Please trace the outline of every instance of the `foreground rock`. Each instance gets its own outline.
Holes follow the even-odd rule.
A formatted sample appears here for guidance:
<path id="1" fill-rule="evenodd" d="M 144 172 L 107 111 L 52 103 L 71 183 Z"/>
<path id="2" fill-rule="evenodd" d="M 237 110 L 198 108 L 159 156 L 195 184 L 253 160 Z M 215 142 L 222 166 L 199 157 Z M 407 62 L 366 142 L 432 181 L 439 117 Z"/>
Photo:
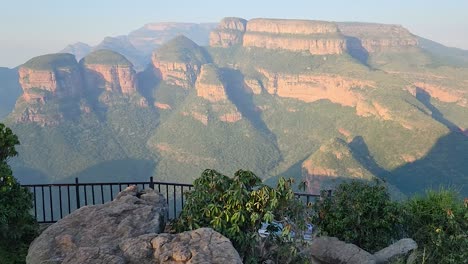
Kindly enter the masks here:
<path id="1" fill-rule="evenodd" d="M 128 239 L 151 233 L 156 234 L 162 232 L 165 228 L 167 207 L 165 198 L 152 190 L 146 190 L 139 192 L 136 186 L 131 186 L 123 191 L 112 201 L 102 205 L 88 206 L 80 208 L 48 228 L 37 238 L 33 242 L 30 246 L 26 262 L 29 263 L 125 263 L 125 259 L 119 244 Z"/>
<path id="2" fill-rule="evenodd" d="M 413 251 L 417 249 L 417 244 L 414 240 L 409 238 L 405 238 L 400 240 L 389 246 L 375 253 L 374 255 L 376 258 L 377 263 L 391 263 L 394 261 L 398 259 L 405 258 Z"/>
<path id="3" fill-rule="evenodd" d="M 321 237 L 314 239 L 309 248 L 302 253 L 310 257 L 313 263 L 322 264 L 373 264 L 377 263 L 376 259 L 373 255 L 366 251 L 353 244 L 346 243 L 341 241 L 334 237 Z"/>
<path id="4" fill-rule="evenodd" d="M 113 201 L 102 205 L 88 206 L 79 209 L 48 228 L 31 244 L 26 261 L 28 264 L 45 263 L 49 264 L 56 263 L 80 264 L 85 263 L 115 264 L 134 263 L 142 264 L 159 263 L 242 263 L 240 257 L 228 239 L 209 228 L 204 228 L 175 235 L 169 234 L 158 234 L 164 231 L 166 221 L 167 205 L 165 198 L 160 194 L 151 189 L 138 192 L 137 186 L 130 186 L 119 194 Z"/>

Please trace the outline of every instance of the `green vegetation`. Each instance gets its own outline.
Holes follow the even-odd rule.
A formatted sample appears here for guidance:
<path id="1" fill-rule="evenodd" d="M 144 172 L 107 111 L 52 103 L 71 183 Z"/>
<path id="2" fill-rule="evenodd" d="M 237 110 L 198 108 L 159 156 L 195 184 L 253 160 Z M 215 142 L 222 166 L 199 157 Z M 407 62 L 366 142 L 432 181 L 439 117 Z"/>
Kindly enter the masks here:
<path id="1" fill-rule="evenodd" d="M 418 196 L 411 199 L 403 205 L 407 212 L 405 222 L 409 236 L 413 238 L 418 243 L 419 251 L 417 263 L 464 263 L 468 258 L 468 219 L 468 201 L 466 197 L 464 202 L 460 199 L 456 192 L 449 190 L 442 190 L 438 191 L 428 191 L 425 196 Z"/>
<path id="2" fill-rule="evenodd" d="M 78 66 L 77 62 L 74 55 L 65 53 L 58 53 L 54 54 L 49 54 L 36 57 L 31 59 L 21 66 L 31 69 L 36 70 L 53 70 L 59 68 L 73 68 Z"/>
<path id="3" fill-rule="evenodd" d="M 32 205 L 32 194 L 26 189 L 21 187 L 12 174 L 10 167 L 7 163 L 8 159 L 17 155 L 15 145 L 19 144 L 18 139 L 9 128 L 0 123 L 0 263 L 9 264 L 24 263 L 29 244 L 33 240 L 37 233 L 37 226 L 30 212 Z"/>
<path id="4" fill-rule="evenodd" d="M 131 62 L 122 55 L 116 52 L 110 50 L 102 49 L 103 50 L 99 50 L 92 52 L 85 57 L 80 61 L 80 63 L 87 64 L 93 64 L 114 65 L 125 66 L 132 67 L 133 66 Z"/>
<path id="5" fill-rule="evenodd" d="M 313 209 L 316 211 L 312 221 L 318 226 L 321 235 L 333 236 L 347 242 L 352 243 L 370 252 L 375 252 L 389 245 L 393 240 L 401 237 L 403 220 L 398 204 L 390 200 L 390 196 L 385 187 L 377 182 L 370 184 L 360 181 L 352 181 L 352 182 L 340 184 L 334 192 L 332 197 L 325 197 L 320 201 L 314 204 Z"/>
<path id="6" fill-rule="evenodd" d="M 208 62 L 205 50 L 194 42 L 186 37 L 181 35 L 164 44 L 164 45 L 157 49 L 155 55 L 158 60 L 165 61 L 169 61 L 189 63 L 191 64 L 200 65 Z"/>
<path id="7" fill-rule="evenodd" d="M 174 227 L 178 232 L 196 229 L 202 227 L 211 227 L 230 239 L 236 249 L 243 258 L 245 263 L 260 263 L 268 258 L 274 257 L 280 263 L 297 263 L 296 249 L 293 243 L 287 243 L 288 235 L 295 230 L 296 236 L 303 235 L 299 230 L 304 230 L 306 214 L 304 205 L 296 199 L 291 187 L 292 180 L 280 179 L 276 188 L 269 187 L 261 183 L 261 179 L 251 172 L 240 170 L 235 173 L 233 179 L 221 174 L 214 170 L 205 170 L 200 177 L 194 183 L 194 189 L 186 193 L 187 201 L 179 218 L 174 222 Z M 277 237 L 278 241 L 274 243 L 277 251 L 285 250 L 282 255 L 275 255 L 275 252 L 268 252 L 268 256 L 263 256 L 259 253 L 266 250 L 257 248 L 259 240 L 257 231 L 262 226 L 262 222 L 270 223 L 277 220 L 284 225 L 281 236 Z M 276 236 L 271 236 L 267 239 L 274 240 Z"/>

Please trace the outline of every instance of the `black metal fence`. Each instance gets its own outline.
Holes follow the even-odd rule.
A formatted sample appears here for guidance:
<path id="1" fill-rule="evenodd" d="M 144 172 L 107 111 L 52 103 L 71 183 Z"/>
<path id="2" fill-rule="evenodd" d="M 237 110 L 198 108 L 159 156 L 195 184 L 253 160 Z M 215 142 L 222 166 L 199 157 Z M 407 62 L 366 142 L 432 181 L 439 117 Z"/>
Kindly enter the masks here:
<path id="1" fill-rule="evenodd" d="M 38 184 L 22 185 L 30 190 L 33 195 L 34 200 L 33 213 L 36 219 L 40 223 L 54 223 L 75 210 L 83 206 L 102 204 L 113 200 L 117 194 L 128 186 L 135 185 L 141 189 L 150 188 L 156 190 L 165 196 L 168 204 L 167 218 L 171 219 L 176 218 L 183 207 L 184 203 L 184 192 L 192 189 L 194 185 L 188 184 L 161 182 L 155 181 L 151 176 L 148 182 L 118 182 L 96 183 L 81 183 L 77 177 L 74 183 L 50 184 Z M 303 193 L 296 193 L 297 198 L 306 203 L 312 203 L 319 195 Z"/>

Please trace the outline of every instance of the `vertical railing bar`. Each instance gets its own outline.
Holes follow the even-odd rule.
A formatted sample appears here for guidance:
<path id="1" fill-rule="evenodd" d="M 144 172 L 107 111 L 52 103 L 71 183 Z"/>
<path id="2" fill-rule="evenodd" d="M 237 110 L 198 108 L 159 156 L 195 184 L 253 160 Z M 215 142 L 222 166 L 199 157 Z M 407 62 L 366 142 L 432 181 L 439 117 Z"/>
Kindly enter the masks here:
<path id="1" fill-rule="evenodd" d="M 68 214 L 72 213 L 71 212 L 71 204 L 70 189 L 70 185 L 67 185 L 67 189 L 68 203 Z"/>
<path id="2" fill-rule="evenodd" d="M 103 184 L 100 184 L 101 196 L 101 203 L 104 204 L 104 195 Z"/>
<path id="3" fill-rule="evenodd" d="M 89 205 L 88 204 L 87 199 L 87 185 L 83 185 L 84 191 L 85 206 Z"/>
<path id="4" fill-rule="evenodd" d="M 62 190 L 61 192 L 62 187 L 60 186 L 58 186 L 59 192 L 59 199 L 60 215 L 60 219 L 63 218 L 63 214 L 62 201 Z"/>
<path id="5" fill-rule="evenodd" d="M 94 187 L 96 186 L 92 185 L 91 184 L 92 192 L 92 199 L 93 205 L 97 204 L 95 202 L 95 189 L 94 191 L 95 188 Z"/>
<path id="6" fill-rule="evenodd" d="M 42 206 L 43 212 L 42 210 L 43 217 L 43 221 L 46 221 L 45 216 L 45 205 L 44 190 L 44 186 L 41 186 L 42 200 Z"/>
<path id="7" fill-rule="evenodd" d="M 119 192 L 123 191 L 122 190 L 122 187 L 121 189 L 122 185 L 119 183 L 118 187 L 119 185 Z"/>
<path id="8" fill-rule="evenodd" d="M 75 192 L 76 198 L 76 204 L 77 208 L 75 209 L 79 209 L 81 207 L 80 205 L 80 201 L 79 186 L 79 181 L 77 177 L 75 179 L 75 188 L 76 194 Z"/>
<path id="9" fill-rule="evenodd" d="M 165 185 L 166 187 L 166 198 L 168 207 L 167 214 L 167 219 L 169 219 L 169 210 L 170 212 L 169 203 L 169 197 L 168 190 L 169 188 L 167 184 Z"/>
<path id="10" fill-rule="evenodd" d="M 112 184 L 108 185 L 110 186 L 110 195 L 111 193 L 110 199 L 112 202 L 113 198 L 113 191 Z"/>
<path id="11" fill-rule="evenodd" d="M 52 187 L 53 186 L 49 185 L 49 200 L 51 201 L 49 201 L 51 213 L 51 221 L 54 221 L 53 208 L 54 210 L 53 206 L 52 191 Z"/>
<path id="12" fill-rule="evenodd" d="M 37 221 L 37 199 L 36 190 L 36 186 L 33 187 L 34 199 L 34 212 L 35 218 Z"/>
<path id="13" fill-rule="evenodd" d="M 174 218 L 176 218 L 177 212 L 176 214 L 177 206 L 176 190 L 176 185 L 173 185 L 173 196 L 174 212 Z"/>
<path id="14" fill-rule="evenodd" d="M 181 210 L 183 210 L 184 205 L 184 201 L 183 190 L 184 186 L 182 185 L 180 189 L 181 191 Z"/>

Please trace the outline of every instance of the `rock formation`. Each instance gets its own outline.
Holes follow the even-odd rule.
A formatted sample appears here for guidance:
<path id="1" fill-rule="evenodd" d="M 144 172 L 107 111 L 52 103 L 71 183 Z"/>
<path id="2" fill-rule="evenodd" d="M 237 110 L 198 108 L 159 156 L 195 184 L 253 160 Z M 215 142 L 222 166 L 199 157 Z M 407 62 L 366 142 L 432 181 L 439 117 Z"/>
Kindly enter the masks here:
<path id="1" fill-rule="evenodd" d="M 192 41 L 184 36 L 179 36 L 170 41 L 153 53 L 152 60 L 153 65 L 160 78 L 169 84 L 182 87 L 188 89 L 194 86 L 198 74 L 199 74 L 201 65 L 207 62 L 202 48 Z"/>
<path id="2" fill-rule="evenodd" d="M 20 84 L 23 89 L 23 99 L 27 102 L 38 102 L 43 103 L 51 97 L 60 98 L 72 97 L 80 94 L 82 90 L 81 74 L 79 66 L 72 54 L 49 54 L 33 58 L 20 67 L 19 72 L 19 80 Z"/>
<path id="3" fill-rule="evenodd" d="M 135 93 L 137 89 L 135 73 L 133 66 L 126 58 L 119 54 L 109 50 L 99 50 L 89 54 L 80 62 L 83 66 L 85 72 L 85 76 L 88 88 L 93 89 L 100 88 L 112 92 L 129 95 Z"/>
<path id="4" fill-rule="evenodd" d="M 159 234 L 164 230 L 167 210 L 166 201 L 162 195 L 151 190 L 138 191 L 137 186 L 130 186 L 119 194 L 113 201 L 102 205 L 88 206 L 82 207 L 46 229 L 30 246 L 26 262 L 30 264 L 39 263 L 107 263 L 111 264 L 136 263 L 146 264 L 154 263 L 241 263 L 241 259 L 228 239 L 211 229 L 205 228 L 174 235 L 168 234 Z"/>
<path id="5" fill-rule="evenodd" d="M 197 92 L 197 96 L 201 97 L 211 102 L 215 102 L 227 100 L 227 95 L 223 83 L 221 82 L 218 69 L 214 65 L 210 64 L 206 64 L 201 67 L 199 78 L 198 76 L 195 86 Z"/>
<path id="6" fill-rule="evenodd" d="M 353 244 L 343 242 L 334 237 L 327 237 L 319 237 L 314 239 L 311 244 L 303 253 L 311 258 L 315 263 L 326 264 L 336 263 L 357 264 L 373 264 L 377 263 L 375 258 L 373 255 L 366 251 Z"/>
<path id="7" fill-rule="evenodd" d="M 247 20 L 240 18 L 229 17 L 221 20 L 217 28 L 210 33 L 210 46 L 214 46 L 227 47 L 239 44 L 242 44 L 243 35 L 246 29 Z"/>
<path id="8" fill-rule="evenodd" d="M 226 18 L 222 20 L 217 29 L 210 34 L 210 46 L 216 46 L 227 47 L 241 43 L 245 47 L 254 47 L 270 49 L 280 49 L 294 51 L 305 51 L 314 55 L 341 54 L 346 51 L 346 41 L 334 23 L 329 22 L 305 20 L 265 19 L 253 19 L 248 21 L 238 18 Z"/>
<path id="9" fill-rule="evenodd" d="M 352 38 L 348 43 L 348 47 L 351 49 L 355 49 L 364 48 L 369 53 L 385 51 L 397 51 L 415 47 L 419 44 L 416 36 L 412 35 L 408 30 L 399 25 L 393 25 L 369 23 L 337 23 L 340 31 L 345 35 Z"/>

